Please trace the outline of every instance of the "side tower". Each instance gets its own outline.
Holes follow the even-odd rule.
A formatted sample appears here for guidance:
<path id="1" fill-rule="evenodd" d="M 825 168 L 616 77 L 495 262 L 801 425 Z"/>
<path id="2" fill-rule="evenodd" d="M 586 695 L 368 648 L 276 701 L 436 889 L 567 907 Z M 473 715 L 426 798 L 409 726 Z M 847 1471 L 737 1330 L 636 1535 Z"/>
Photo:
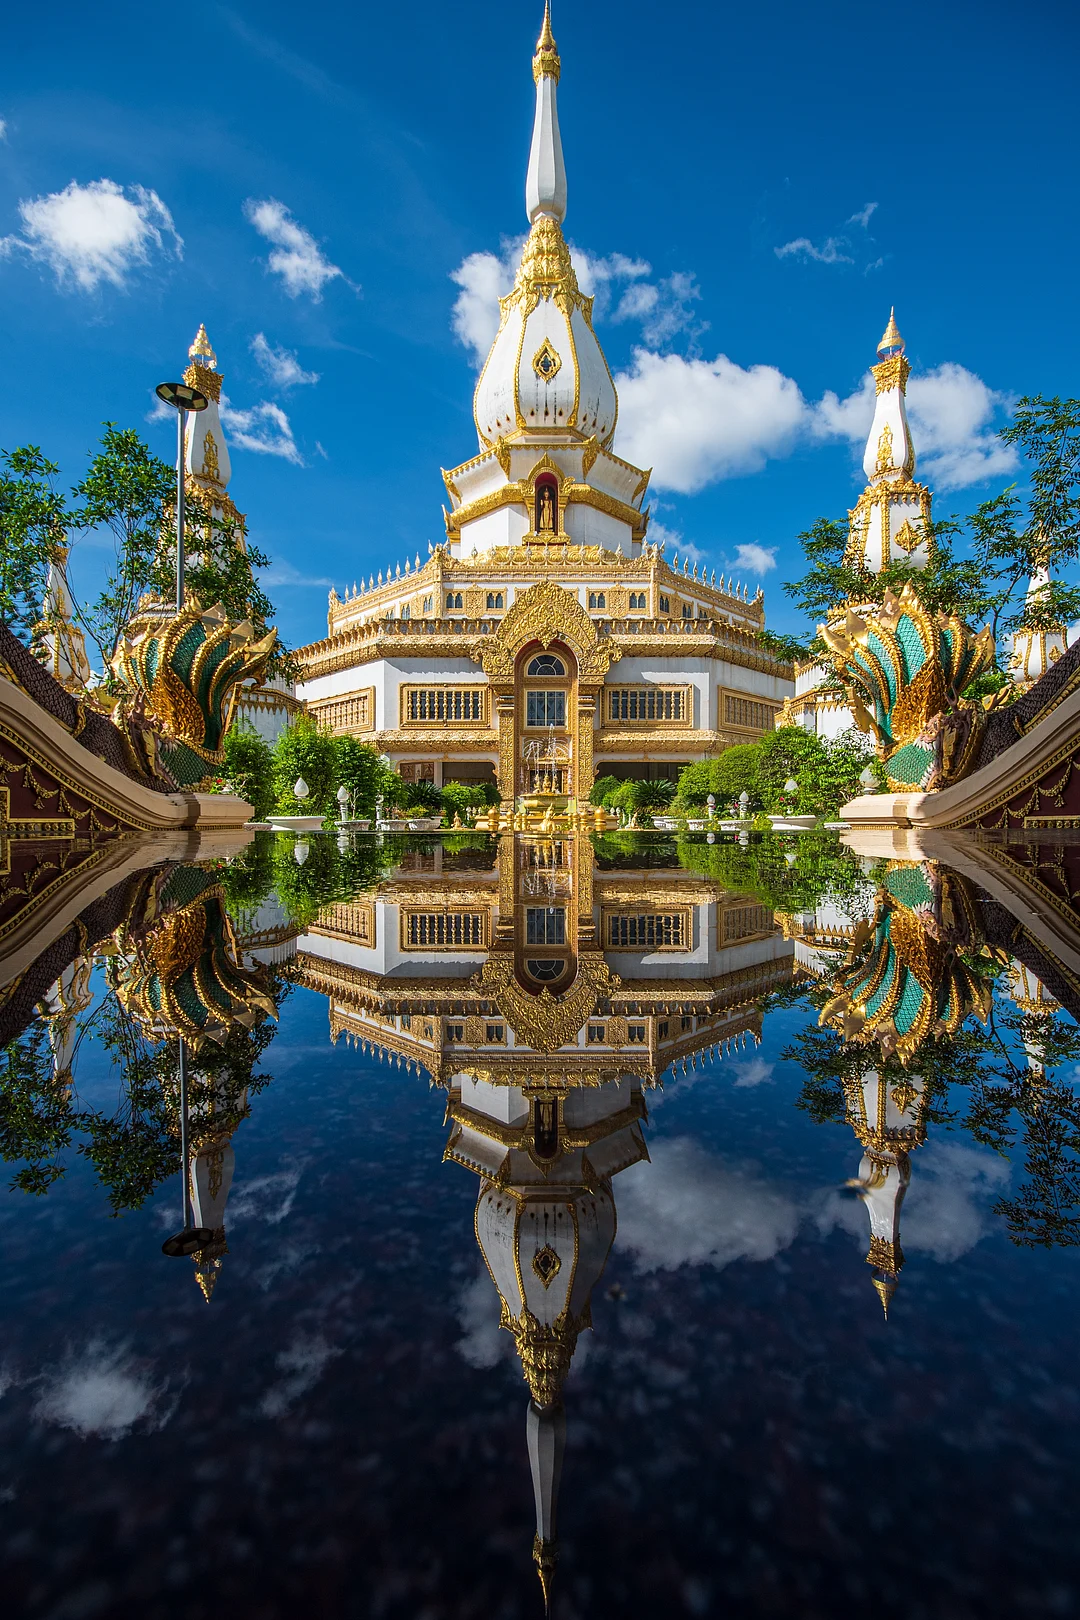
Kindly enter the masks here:
<path id="1" fill-rule="evenodd" d="M 845 562 L 876 574 L 893 563 L 923 569 L 933 557 L 933 541 L 926 531 L 931 515 L 932 496 L 929 488 L 914 481 L 915 455 L 906 413 L 906 387 L 911 368 L 905 354 L 905 345 L 895 321 L 895 310 L 891 310 L 888 325 L 878 346 L 879 362 L 871 368 L 876 390 L 875 413 L 862 463 L 868 483 L 850 515 L 850 533 Z"/>

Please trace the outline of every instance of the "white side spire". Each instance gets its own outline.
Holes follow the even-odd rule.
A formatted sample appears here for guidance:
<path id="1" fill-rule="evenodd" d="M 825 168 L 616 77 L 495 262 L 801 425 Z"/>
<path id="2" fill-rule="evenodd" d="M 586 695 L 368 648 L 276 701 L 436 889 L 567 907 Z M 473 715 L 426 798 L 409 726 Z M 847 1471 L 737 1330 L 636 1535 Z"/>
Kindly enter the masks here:
<path id="1" fill-rule="evenodd" d="M 556 88 L 560 74 L 560 61 L 550 24 L 550 0 L 546 0 L 543 26 L 533 61 L 533 73 L 536 84 L 536 104 L 533 134 L 526 180 L 526 212 L 531 225 L 541 215 L 553 218 L 561 223 L 566 213 L 566 179 L 557 111 Z"/>
<path id="2" fill-rule="evenodd" d="M 868 484 L 850 515 L 850 533 L 845 562 L 874 573 L 895 564 L 925 569 L 935 553 L 934 541 L 926 529 L 931 517 L 932 498 L 929 489 L 914 481 L 915 455 L 906 413 L 906 386 L 911 368 L 904 351 L 904 343 L 891 310 L 887 327 L 877 347 L 879 362 L 871 368 L 875 384 L 875 411 L 863 463 Z"/>

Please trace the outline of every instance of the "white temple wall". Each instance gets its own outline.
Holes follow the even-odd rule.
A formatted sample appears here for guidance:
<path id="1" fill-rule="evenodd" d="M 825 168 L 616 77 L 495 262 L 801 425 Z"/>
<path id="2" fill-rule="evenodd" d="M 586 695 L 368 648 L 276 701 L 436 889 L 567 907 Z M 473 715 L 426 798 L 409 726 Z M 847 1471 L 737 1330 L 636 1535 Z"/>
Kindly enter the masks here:
<path id="1" fill-rule="evenodd" d="M 717 685 L 738 690 L 742 694 L 766 698 L 779 704 L 794 693 L 794 685 L 792 681 L 766 671 L 751 669 L 722 660 L 717 660 L 713 662 Z"/>
<path id="2" fill-rule="evenodd" d="M 474 547 L 481 554 L 500 547 L 512 547 L 520 544 L 532 526 L 523 506 L 506 506 L 462 524 L 460 543 L 453 548 L 453 554 L 460 559 L 470 558 Z"/>
<path id="3" fill-rule="evenodd" d="M 641 547 L 632 543 L 633 530 L 630 525 L 612 515 L 580 502 L 572 502 L 566 507 L 564 520 L 567 537 L 575 544 L 598 546 L 614 551 L 621 545 L 625 557 L 638 556 Z"/>
<path id="4" fill-rule="evenodd" d="M 630 685 L 690 685 L 693 690 L 692 729 L 716 729 L 714 674 L 718 667 L 714 660 L 699 657 L 662 659 L 655 657 L 628 657 L 624 656 L 611 666 L 605 678 L 605 685 L 615 687 Z M 678 747 L 681 728 L 673 725 L 667 728 L 657 728 L 657 743 L 665 749 Z"/>

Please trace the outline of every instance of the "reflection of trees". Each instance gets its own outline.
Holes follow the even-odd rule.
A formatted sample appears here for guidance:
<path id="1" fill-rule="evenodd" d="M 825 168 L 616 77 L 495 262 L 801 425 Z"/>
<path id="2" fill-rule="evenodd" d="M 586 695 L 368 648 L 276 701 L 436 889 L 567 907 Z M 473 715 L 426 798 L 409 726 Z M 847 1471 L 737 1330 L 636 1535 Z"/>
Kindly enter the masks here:
<path id="1" fill-rule="evenodd" d="M 248 1098 L 271 1079 L 256 1066 L 275 1033 L 274 1018 L 286 987 L 266 969 L 243 967 L 215 871 L 192 866 L 149 873 L 133 893 L 126 920 L 100 950 L 105 968 L 104 994 L 75 1013 L 54 986 L 28 1027 L 4 1049 L 0 1061 L 0 1157 L 18 1166 L 10 1185 L 30 1193 L 45 1193 L 64 1173 L 62 1155 L 71 1145 L 94 1165 L 114 1213 L 139 1207 L 178 1167 L 178 1075 L 180 1035 L 194 1048 L 190 1079 L 193 1150 L 201 1152 L 232 1131 L 249 1110 Z M 118 1077 L 118 1101 L 112 1111 L 82 1103 L 75 1081 L 77 1053 L 87 1038 L 102 1047 Z"/>
<path id="2" fill-rule="evenodd" d="M 765 833 L 758 842 L 742 846 L 735 842 L 723 842 L 719 834 L 715 843 L 679 837 L 676 847 L 678 863 L 689 870 L 699 871 L 728 889 L 753 894 L 775 911 L 790 913 L 811 910 L 827 896 L 838 902 L 863 890 L 867 881 L 859 860 L 828 831 L 809 831 L 793 841 Z"/>
<path id="3" fill-rule="evenodd" d="M 916 1062 L 923 1086 L 924 1124 L 967 1131 L 975 1142 L 1019 1163 L 1023 1179 L 1010 1196 L 999 1198 L 994 1207 L 1015 1243 L 1026 1245 L 1080 1244 L 1080 1102 L 1071 1085 L 1053 1075 L 1055 1068 L 1080 1061 L 1080 1030 L 1063 1011 L 1013 1010 L 997 995 L 990 1006 L 986 1024 L 963 1027 L 954 1034 L 929 1036 L 919 1047 Z M 871 1060 L 866 1047 L 848 1042 L 841 1032 L 827 1027 L 802 1030 L 782 1056 L 800 1062 L 806 1075 L 798 1105 L 817 1123 L 850 1123 L 848 1100 Z M 874 1052 L 873 1060 L 888 1085 L 902 1092 L 913 1078 L 898 1056 Z M 985 955 L 977 961 L 968 956 L 968 966 L 993 979 L 1003 972 L 1002 964 Z M 809 989 L 808 999 L 821 1007 L 834 988 L 827 984 Z M 1042 1063 L 1032 1068 L 1028 1052 L 1037 1046 Z"/>

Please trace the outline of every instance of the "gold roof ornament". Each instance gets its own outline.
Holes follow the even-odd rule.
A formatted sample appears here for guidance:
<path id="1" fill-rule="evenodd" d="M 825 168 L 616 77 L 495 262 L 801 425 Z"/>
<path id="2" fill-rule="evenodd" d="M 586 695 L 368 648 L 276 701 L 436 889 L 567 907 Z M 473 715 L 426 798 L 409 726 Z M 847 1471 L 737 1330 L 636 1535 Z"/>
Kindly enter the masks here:
<path id="1" fill-rule="evenodd" d="M 559 81 L 561 65 L 556 43 L 551 30 L 550 7 L 550 0 L 546 0 L 543 25 L 536 46 L 536 53 L 533 59 L 533 76 L 535 82 L 545 75 Z"/>
<path id="2" fill-rule="evenodd" d="M 198 363 L 207 363 L 210 369 L 217 369 L 217 357 L 211 345 L 206 331 L 205 324 L 200 323 L 195 338 L 188 351 L 190 359 Z"/>
<path id="3" fill-rule="evenodd" d="M 895 318 L 895 308 L 892 306 L 888 323 L 884 333 L 877 347 L 877 354 L 882 355 L 890 354 L 895 351 L 904 352 L 904 341 L 897 326 Z"/>
<path id="4" fill-rule="evenodd" d="M 890 1276 L 885 1273 L 872 1278 L 872 1285 L 880 1298 L 886 1323 L 888 1321 L 889 1307 L 890 1302 L 896 1291 L 897 1283 L 895 1276 Z"/>

